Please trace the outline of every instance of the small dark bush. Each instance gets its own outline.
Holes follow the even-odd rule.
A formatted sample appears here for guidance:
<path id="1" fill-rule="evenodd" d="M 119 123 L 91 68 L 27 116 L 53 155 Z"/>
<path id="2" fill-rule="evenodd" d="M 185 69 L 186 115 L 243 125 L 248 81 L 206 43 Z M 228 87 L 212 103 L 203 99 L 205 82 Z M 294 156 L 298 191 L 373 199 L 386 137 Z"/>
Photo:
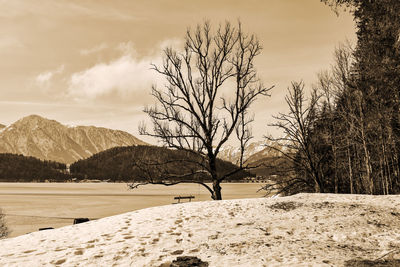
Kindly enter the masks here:
<path id="1" fill-rule="evenodd" d="M 9 233 L 8 229 L 5 223 L 4 216 L 5 216 L 0 209 L 0 239 L 7 237 Z"/>
<path id="2" fill-rule="evenodd" d="M 78 224 L 86 222 L 90 221 L 89 220 L 88 218 L 75 218 L 73 224 Z"/>
<path id="3" fill-rule="evenodd" d="M 39 228 L 39 231 L 50 230 L 55 229 L 52 227 L 46 227 L 42 228 Z"/>

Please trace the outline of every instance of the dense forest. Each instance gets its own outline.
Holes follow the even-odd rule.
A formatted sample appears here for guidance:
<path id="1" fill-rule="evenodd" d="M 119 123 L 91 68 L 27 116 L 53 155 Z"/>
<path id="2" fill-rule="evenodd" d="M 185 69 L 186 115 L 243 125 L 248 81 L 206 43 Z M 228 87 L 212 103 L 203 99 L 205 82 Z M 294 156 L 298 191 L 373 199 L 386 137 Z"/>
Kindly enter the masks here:
<path id="1" fill-rule="evenodd" d="M 291 112 L 276 117 L 279 121 L 274 124 L 285 132 L 286 136 L 276 141 L 287 142 L 286 147 L 297 153 L 286 156 L 292 162 L 283 182 L 273 188 L 290 194 L 301 191 L 318 192 L 377 194 L 392 194 L 400 192 L 400 18 L 400 0 L 321 0 L 331 6 L 340 15 L 344 8 L 353 14 L 357 29 L 357 43 L 354 48 L 349 44 L 341 44 L 334 53 L 334 63 L 330 69 L 320 73 L 310 99 L 305 98 L 304 83 L 293 82 L 286 100 Z"/>
<path id="2" fill-rule="evenodd" d="M 266 179 L 278 182 L 282 180 L 286 175 L 287 177 L 288 168 L 291 164 L 290 160 L 283 156 L 269 156 L 263 157 L 255 160 L 249 161 L 249 166 L 258 166 L 249 170 L 249 172 L 257 176 L 258 177 L 262 177 L 264 181 Z"/>
<path id="3" fill-rule="evenodd" d="M 184 174 L 190 174 L 190 178 L 193 178 L 199 181 L 209 181 L 210 177 L 205 173 L 199 173 L 192 175 L 201 163 L 202 157 L 196 156 L 193 152 L 178 150 L 174 150 L 161 147 L 151 146 L 130 146 L 126 147 L 116 147 L 96 154 L 87 159 L 77 161 L 70 166 L 71 175 L 79 179 L 95 179 L 113 181 L 138 182 L 151 180 L 158 181 L 167 179 L 171 181 L 188 178 Z M 232 172 L 237 167 L 233 164 L 219 159 L 217 163 L 222 175 Z M 242 171 L 230 177 L 230 181 L 236 181 L 249 176 L 254 176 L 246 171 Z"/>
<path id="4" fill-rule="evenodd" d="M 64 182 L 73 180 L 78 181 L 86 179 L 91 180 L 98 180 L 114 182 L 133 182 L 144 181 L 149 179 L 160 180 L 167 178 L 172 181 L 187 178 L 182 176 L 186 173 L 192 173 L 201 157 L 195 157 L 193 153 L 152 146 L 132 146 L 128 147 L 117 147 L 95 154 L 88 159 L 80 160 L 70 166 L 70 174 L 67 170 L 66 164 L 50 161 L 45 161 L 32 157 L 8 153 L 0 154 L 0 182 Z M 234 164 L 222 160 L 218 160 L 218 165 L 223 175 L 229 173 L 237 168 Z M 256 176 L 246 171 L 241 171 L 231 176 L 227 181 L 237 181 L 247 177 Z M 198 181 L 210 181 L 209 177 L 203 174 L 196 174 L 195 177 Z"/>
<path id="5" fill-rule="evenodd" d="M 39 182 L 50 181 L 54 182 L 61 181 L 65 181 L 70 179 L 70 176 L 66 172 L 66 164 L 50 161 L 43 161 L 39 159 L 32 157 L 28 157 L 21 155 L 5 153 L 0 153 L 0 182 Z"/>

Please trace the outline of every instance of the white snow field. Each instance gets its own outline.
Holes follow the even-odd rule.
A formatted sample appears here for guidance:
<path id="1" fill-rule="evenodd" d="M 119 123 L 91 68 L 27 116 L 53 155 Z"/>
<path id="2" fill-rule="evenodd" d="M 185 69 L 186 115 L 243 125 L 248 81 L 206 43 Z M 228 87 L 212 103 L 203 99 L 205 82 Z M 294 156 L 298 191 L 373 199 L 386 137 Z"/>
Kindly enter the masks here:
<path id="1" fill-rule="evenodd" d="M 35 231 L 40 228 L 49 227 L 56 228 L 73 224 L 73 219 L 82 217 L 93 219 L 103 218 L 145 208 L 167 205 L 176 202 L 173 197 L 181 195 L 192 195 L 196 197 L 193 201 L 203 201 L 211 199 L 208 191 L 200 185 L 192 184 L 181 184 L 170 187 L 159 185 L 147 185 L 134 190 L 128 190 L 126 183 L 0 183 L 0 208 L 5 215 L 5 220 L 11 232 L 9 237 L 14 237 Z M 223 183 L 223 199 L 257 198 L 265 195 L 264 191 L 257 192 L 263 185 L 256 183 Z"/>
<path id="2" fill-rule="evenodd" d="M 196 202 L 148 208 L 84 223 L 51 230 L 36 232 L 9 239 L 0 240 L 0 266 L 166 266 L 179 256 L 195 256 L 213 266 L 344 266 L 346 261 L 357 259 L 386 261 L 400 259 L 400 196 L 377 196 L 314 194 L 300 194 L 291 197 L 246 199 Z"/>

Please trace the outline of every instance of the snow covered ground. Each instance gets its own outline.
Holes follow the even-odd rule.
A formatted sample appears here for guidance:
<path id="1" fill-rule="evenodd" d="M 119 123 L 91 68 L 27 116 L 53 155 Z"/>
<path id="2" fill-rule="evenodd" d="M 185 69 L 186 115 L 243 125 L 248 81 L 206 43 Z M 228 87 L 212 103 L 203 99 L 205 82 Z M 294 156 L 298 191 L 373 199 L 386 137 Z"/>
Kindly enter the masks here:
<path id="1" fill-rule="evenodd" d="M 0 241 L 0 266 L 159 266 L 170 262 L 180 256 L 195 256 L 213 266 L 342 266 L 349 260 L 360 259 L 393 262 L 400 257 L 400 196 L 373 196 L 318 194 L 299 194 L 292 197 L 247 199 L 197 202 L 148 208 L 81 224 L 68 226 L 53 230 L 42 231 Z M 353 261 L 346 264 L 356 266 Z"/>
<path id="2" fill-rule="evenodd" d="M 185 195 L 192 195 L 196 197 L 193 201 L 205 201 L 211 199 L 208 191 L 200 185 L 192 184 L 181 184 L 170 187 L 159 185 L 147 185 L 134 190 L 128 190 L 126 183 L 0 183 L 0 207 L 6 215 L 5 219 L 11 231 L 10 238 L 36 231 L 40 228 L 49 227 L 56 228 L 72 224 L 74 218 L 84 217 L 91 218 L 103 218 L 136 210 L 175 203 L 174 196 Z M 222 187 L 224 199 L 258 198 L 266 194 L 262 191 L 257 192 L 263 184 L 251 183 L 224 183 Z"/>

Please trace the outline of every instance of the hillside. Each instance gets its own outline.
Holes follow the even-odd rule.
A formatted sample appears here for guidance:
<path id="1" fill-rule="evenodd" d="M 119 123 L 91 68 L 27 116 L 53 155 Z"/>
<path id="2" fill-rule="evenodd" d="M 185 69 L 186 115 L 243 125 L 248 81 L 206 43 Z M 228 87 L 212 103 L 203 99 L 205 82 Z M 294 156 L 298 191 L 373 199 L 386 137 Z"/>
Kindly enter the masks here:
<path id="1" fill-rule="evenodd" d="M 287 158 L 285 158 L 279 150 L 286 151 L 287 149 L 278 144 L 268 140 L 263 141 L 255 142 L 249 144 L 245 151 L 244 156 L 245 165 L 246 163 L 250 166 L 258 166 L 257 168 L 253 168 L 248 171 L 254 175 L 261 176 L 270 179 L 274 179 L 284 173 L 284 169 L 287 169 L 290 164 Z M 219 158 L 236 164 L 239 162 L 240 152 L 239 148 L 231 145 L 227 145 L 222 149 L 220 153 Z"/>
<path id="2" fill-rule="evenodd" d="M 170 205 L 140 210 L 81 224 L 68 226 L 53 230 L 42 231 L 0 241 L 0 247 L 7 248 L 0 251 L 0 266 L 48 266 L 53 265 L 72 266 L 167 266 L 179 256 L 194 256 L 213 266 L 400 266 L 400 222 L 400 199 L 396 196 L 342 195 L 324 194 L 300 194 L 289 197 L 196 202 L 177 205 Z"/>
<path id="3" fill-rule="evenodd" d="M 151 146 L 132 146 L 128 147 L 118 147 L 107 150 L 94 155 L 87 159 L 77 161 L 70 166 L 72 176 L 80 178 L 116 181 L 141 181 L 150 177 L 156 180 L 158 179 L 162 180 L 170 174 L 179 175 L 190 173 L 200 168 L 194 162 L 200 162 L 200 157 L 196 157 L 193 153 L 183 151 L 173 150 L 161 147 Z M 237 168 L 235 165 L 229 162 L 218 160 L 217 163 L 221 175 L 231 172 Z M 232 180 L 238 180 L 252 175 L 247 172 L 243 171 L 229 178 Z M 209 177 L 204 174 L 194 177 L 202 181 L 208 181 Z"/>
<path id="4" fill-rule="evenodd" d="M 62 124 L 54 120 L 50 120 L 36 115 L 31 115 L 21 119 L 5 128 L 0 131 L 0 153 L 5 153 L 22 154 L 26 156 L 32 156 L 44 160 L 51 160 L 66 163 L 71 163 L 77 160 L 88 157 L 94 154 L 116 146 L 141 145 L 145 145 L 145 143 L 128 133 L 122 131 L 90 126 L 80 126 L 70 127 Z"/>
<path id="5" fill-rule="evenodd" d="M 18 155 L 5 153 L 0 153 L 0 182 L 43 182 L 47 180 L 52 181 L 62 181 L 69 180 L 70 176 L 64 173 L 66 165 L 61 163 L 48 161 L 43 161 L 33 157 L 27 157 L 22 155 Z"/>

